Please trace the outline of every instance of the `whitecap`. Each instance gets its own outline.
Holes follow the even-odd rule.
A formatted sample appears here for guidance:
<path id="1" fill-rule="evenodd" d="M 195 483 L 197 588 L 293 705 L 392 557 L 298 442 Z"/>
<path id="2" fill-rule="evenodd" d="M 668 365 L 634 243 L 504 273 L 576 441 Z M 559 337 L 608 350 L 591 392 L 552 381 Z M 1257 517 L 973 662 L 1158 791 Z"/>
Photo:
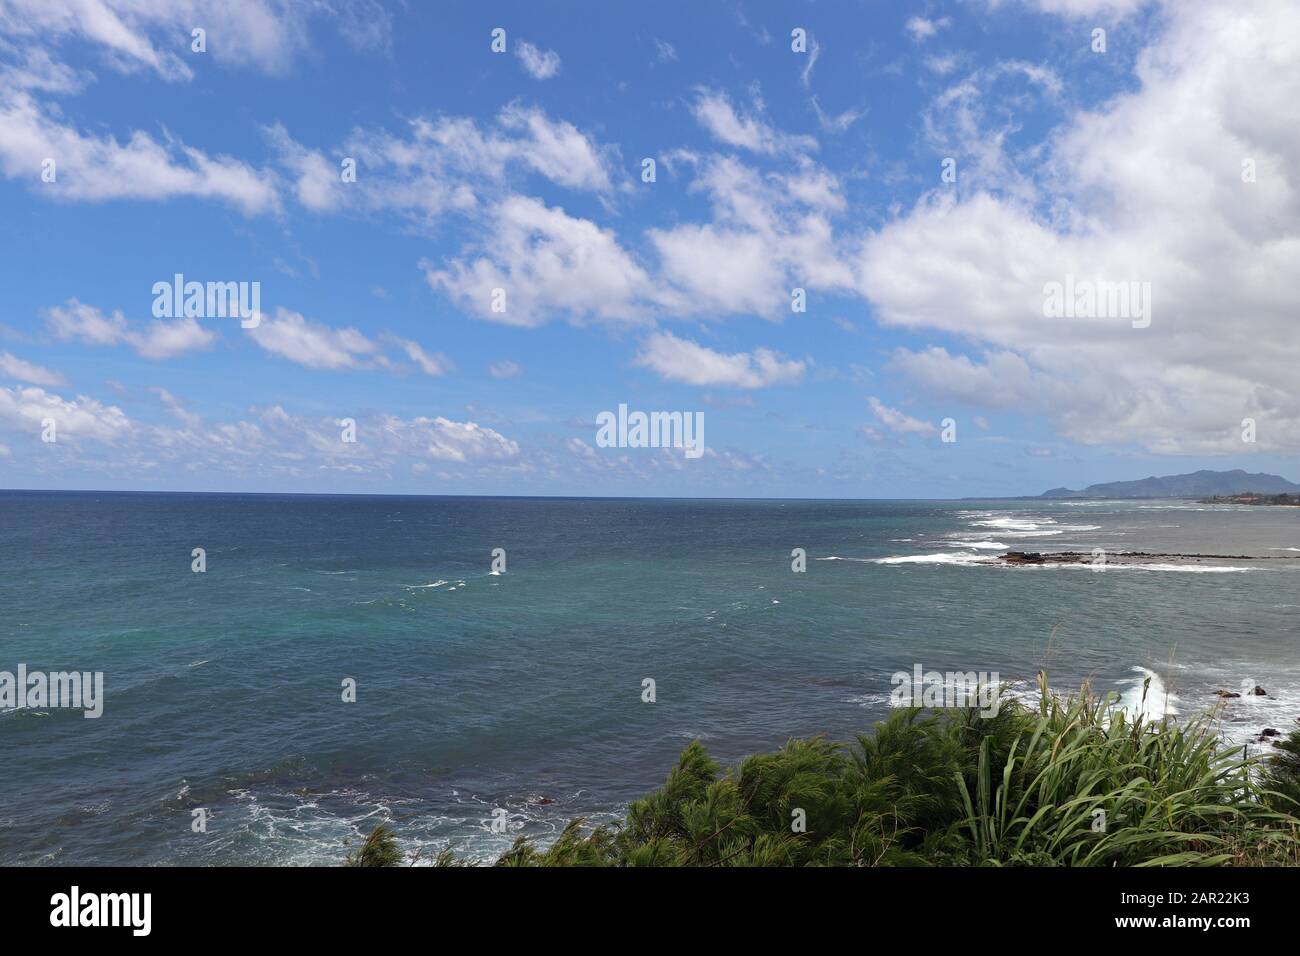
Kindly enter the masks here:
<path id="1" fill-rule="evenodd" d="M 1055 524 L 1051 519 L 1037 520 L 1029 520 L 1007 517 L 997 517 L 974 521 L 973 524 L 981 526 L 1016 531 L 1034 531 L 1039 529 L 1042 524 Z"/>
<path id="2" fill-rule="evenodd" d="M 1162 679 L 1156 672 L 1141 666 L 1134 666 L 1130 669 L 1140 676 L 1119 681 L 1130 686 L 1121 695 L 1119 706 L 1132 717 L 1142 716 L 1149 721 L 1158 720 L 1167 715 L 1178 715 L 1178 696 L 1167 689 Z M 1146 689 L 1145 698 L 1143 685 L 1149 678 L 1150 682 Z"/>
<path id="3" fill-rule="evenodd" d="M 939 554 L 892 556 L 883 558 L 869 559 L 870 563 L 890 565 L 913 564 L 971 565 L 992 563 L 992 559 L 985 555 L 969 553 L 943 553 Z"/>

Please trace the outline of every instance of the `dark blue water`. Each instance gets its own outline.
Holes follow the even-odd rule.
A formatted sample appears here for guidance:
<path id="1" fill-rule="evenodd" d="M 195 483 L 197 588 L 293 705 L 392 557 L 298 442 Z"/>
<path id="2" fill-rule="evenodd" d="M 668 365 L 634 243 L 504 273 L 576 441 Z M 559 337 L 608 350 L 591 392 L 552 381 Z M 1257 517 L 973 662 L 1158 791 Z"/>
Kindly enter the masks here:
<path id="1" fill-rule="evenodd" d="M 1029 679 L 1044 665 L 1062 690 L 1086 678 L 1136 699 L 1137 680 L 1153 675 L 1163 709 L 1184 715 L 1211 705 L 1213 689 L 1263 683 L 1270 697 L 1231 702 L 1223 727 L 1238 740 L 1300 716 L 1300 561 L 1220 562 L 1201 567 L 1011 568 L 987 563 L 1003 549 L 1129 549 L 1300 557 L 1300 510 L 1133 503 L 593 500 L 115 494 L 0 492 L 0 669 L 104 671 L 107 697 L 99 720 L 66 709 L 0 713 L 4 798 L 0 808 L 0 863 L 338 863 L 354 835 L 389 820 L 409 850 L 451 847 L 478 859 L 494 855 L 520 833 L 545 837 L 575 814 L 605 820 L 660 782 L 682 746 L 697 737 L 725 762 L 812 732 L 847 739 L 887 713 L 891 673 L 913 668 L 998 671 L 1003 679 Z M 489 824 L 495 807 L 508 811 L 510 832 L 494 835 Z M 792 573 L 790 550 L 807 549 L 808 572 Z M 507 573 L 491 575 L 492 549 L 506 549 Z M 207 572 L 191 572 L 192 549 L 206 549 Z M 209 812 L 207 832 L 191 831 L 195 808 Z M 642 703 L 643 679 L 656 681 L 657 702 Z M 357 702 L 342 701 L 343 679 L 357 681 Z"/>

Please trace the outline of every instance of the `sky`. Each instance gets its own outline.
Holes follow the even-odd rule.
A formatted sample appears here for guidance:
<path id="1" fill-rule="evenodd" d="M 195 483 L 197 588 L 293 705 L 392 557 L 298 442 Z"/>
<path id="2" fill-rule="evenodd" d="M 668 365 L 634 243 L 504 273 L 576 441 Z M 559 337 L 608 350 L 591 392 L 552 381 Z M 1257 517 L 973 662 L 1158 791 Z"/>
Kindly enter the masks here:
<path id="1" fill-rule="evenodd" d="M 1024 0 L 741 2 L 383 3 L 366 0 L 0 0 L 0 488 L 346 493 L 901 498 L 1008 496 L 1206 468 L 1269 471 L 1300 481 L 1300 309 L 1300 6 L 1292 0 Z M 597 424 L 620 407 L 704 422 L 700 452 L 614 439 Z M 257 313 L 221 315 L 202 294 L 177 314 L 167 287 L 182 282 L 243 284 Z M 1048 307 L 1062 288 L 1074 309 Z"/>

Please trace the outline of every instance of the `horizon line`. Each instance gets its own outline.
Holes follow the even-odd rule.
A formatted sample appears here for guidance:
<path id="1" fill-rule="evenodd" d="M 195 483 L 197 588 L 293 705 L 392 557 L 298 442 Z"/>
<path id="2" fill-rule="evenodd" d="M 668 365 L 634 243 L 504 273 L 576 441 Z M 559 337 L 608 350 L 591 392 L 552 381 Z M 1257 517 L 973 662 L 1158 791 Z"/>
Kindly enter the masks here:
<path id="1" fill-rule="evenodd" d="M 716 501 L 914 501 L 941 502 L 980 501 L 1012 501 L 1025 500 L 1049 502 L 1073 500 L 1104 501 L 1145 500 L 1187 500 L 1200 498 L 1200 495 L 1174 496 L 1145 496 L 1081 498 L 1046 497 L 1042 495 L 968 495 L 952 497 L 831 497 L 763 496 L 669 495 L 502 494 L 426 493 L 392 492 L 300 492 L 278 491 L 217 491 L 134 489 L 100 489 L 0 488 L 0 495 L 15 494 L 61 494 L 152 495 L 254 496 L 277 497 L 438 498 L 552 500 L 609 500 Z"/>

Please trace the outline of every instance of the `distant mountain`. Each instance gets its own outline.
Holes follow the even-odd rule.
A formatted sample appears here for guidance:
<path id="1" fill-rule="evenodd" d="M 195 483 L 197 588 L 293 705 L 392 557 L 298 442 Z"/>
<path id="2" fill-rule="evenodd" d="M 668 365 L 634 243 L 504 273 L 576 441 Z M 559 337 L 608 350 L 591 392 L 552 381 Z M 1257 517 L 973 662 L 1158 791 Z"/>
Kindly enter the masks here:
<path id="1" fill-rule="evenodd" d="M 1217 471 L 1203 470 L 1187 474 L 1158 477 L 1154 476 L 1139 480 L 1093 484 L 1080 491 L 1063 488 L 1055 488 L 1043 493 L 1041 498 L 1197 498 L 1220 495 L 1237 495 L 1250 492 L 1266 494 L 1300 493 L 1300 486 L 1279 476 L 1261 473 L 1251 474 L 1238 469 L 1230 471 Z"/>

